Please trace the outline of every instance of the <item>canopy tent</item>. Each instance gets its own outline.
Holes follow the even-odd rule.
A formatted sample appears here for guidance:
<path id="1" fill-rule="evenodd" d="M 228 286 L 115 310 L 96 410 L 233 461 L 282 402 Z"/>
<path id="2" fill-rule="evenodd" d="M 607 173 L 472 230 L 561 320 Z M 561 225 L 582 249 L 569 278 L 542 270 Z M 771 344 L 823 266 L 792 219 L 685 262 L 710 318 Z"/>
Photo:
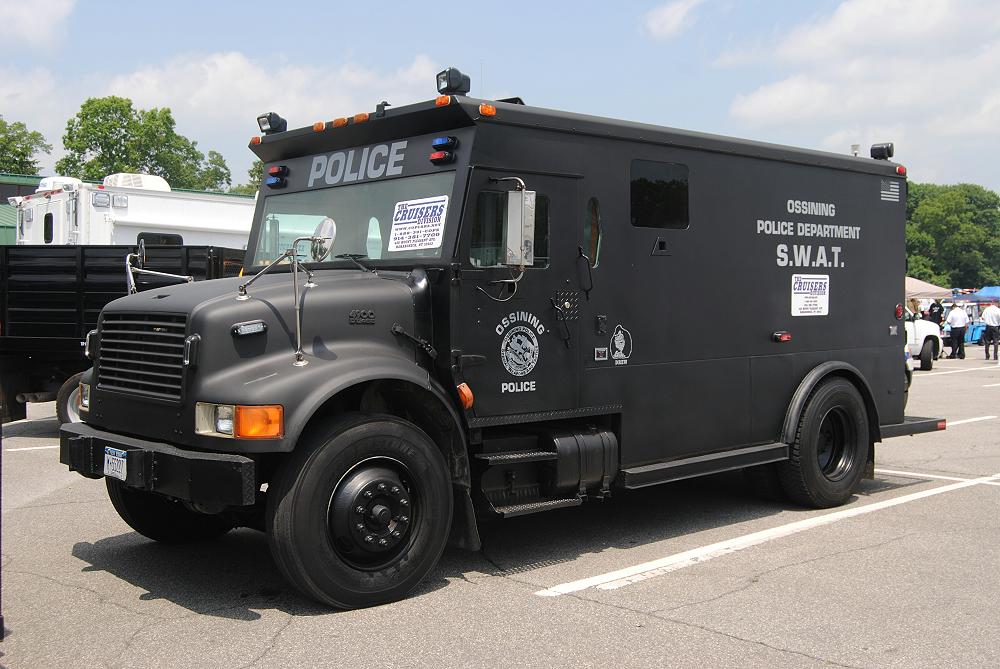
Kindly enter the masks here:
<path id="1" fill-rule="evenodd" d="M 967 295 L 961 296 L 961 300 L 972 302 L 985 302 L 1000 301 L 1000 286 L 986 286 L 977 292 Z"/>
<path id="2" fill-rule="evenodd" d="M 907 299 L 938 299 L 951 298 L 952 292 L 949 288 L 944 288 L 910 277 L 906 277 L 905 282 L 905 290 Z"/>

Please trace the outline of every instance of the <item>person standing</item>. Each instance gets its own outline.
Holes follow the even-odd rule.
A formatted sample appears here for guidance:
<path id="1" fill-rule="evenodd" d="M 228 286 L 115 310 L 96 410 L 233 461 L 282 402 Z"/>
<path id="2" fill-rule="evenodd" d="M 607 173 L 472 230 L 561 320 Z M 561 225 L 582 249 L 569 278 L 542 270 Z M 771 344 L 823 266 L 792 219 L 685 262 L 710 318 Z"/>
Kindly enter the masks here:
<path id="1" fill-rule="evenodd" d="M 982 316 L 985 323 L 986 327 L 983 339 L 985 346 L 985 356 L 988 361 L 990 358 L 990 344 L 993 343 L 993 360 L 998 360 L 998 347 L 1000 347 L 1000 307 L 997 306 L 997 302 L 993 301 L 983 312 Z"/>
<path id="2" fill-rule="evenodd" d="M 951 353 L 948 357 L 952 359 L 958 358 L 965 359 L 965 336 L 966 330 L 969 320 L 968 315 L 965 310 L 956 303 L 952 307 L 945 322 L 950 326 L 950 333 Z"/>
<path id="3" fill-rule="evenodd" d="M 928 313 L 928 320 L 937 324 L 940 326 L 942 322 L 944 309 L 939 301 L 935 301 L 929 306 Z"/>

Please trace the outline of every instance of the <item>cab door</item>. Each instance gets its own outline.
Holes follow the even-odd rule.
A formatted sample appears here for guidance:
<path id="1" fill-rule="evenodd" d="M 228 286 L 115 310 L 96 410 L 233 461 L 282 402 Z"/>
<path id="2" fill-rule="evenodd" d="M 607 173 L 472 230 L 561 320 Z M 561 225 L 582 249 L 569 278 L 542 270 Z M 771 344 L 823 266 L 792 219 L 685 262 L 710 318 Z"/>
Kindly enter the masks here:
<path id="1" fill-rule="evenodd" d="M 577 252 L 577 179 L 552 175 L 479 170 L 473 169 L 463 215 L 458 299 L 453 303 L 452 339 L 457 370 L 456 381 L 469 383 L 475 399 L 472 411 L 476 418 L 572 409 L 579 407 L 579 285 L 574 273 Z M 534 263 L 523 271 L 502 264 L 506 247 L 505 228 L 507 193 L 518 183 L 509 177 L 520 177 L 527 190 L 536 192 Z"/>

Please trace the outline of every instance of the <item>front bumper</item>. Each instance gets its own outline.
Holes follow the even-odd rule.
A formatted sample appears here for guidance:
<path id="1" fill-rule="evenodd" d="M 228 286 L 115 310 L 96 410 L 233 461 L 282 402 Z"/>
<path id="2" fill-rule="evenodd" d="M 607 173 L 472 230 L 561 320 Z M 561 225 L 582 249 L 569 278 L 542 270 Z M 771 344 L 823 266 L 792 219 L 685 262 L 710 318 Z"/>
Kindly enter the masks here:
<path id="1" fill-rule="evenodd" d="M 125 485 L 194 503 L 214 503 L 232 506 L 244 506 L 254 504 L 256 496 L 256 464 L 252 459 L 238 455 L 187 451 L 168 444 L 124 436 L 96 429 L 81 423 L 66 423 L 60 429 L 60 462 L 86 476 L 99 477 L 104 475 L 105 446 L 126 451 L 126 476 Z"/>

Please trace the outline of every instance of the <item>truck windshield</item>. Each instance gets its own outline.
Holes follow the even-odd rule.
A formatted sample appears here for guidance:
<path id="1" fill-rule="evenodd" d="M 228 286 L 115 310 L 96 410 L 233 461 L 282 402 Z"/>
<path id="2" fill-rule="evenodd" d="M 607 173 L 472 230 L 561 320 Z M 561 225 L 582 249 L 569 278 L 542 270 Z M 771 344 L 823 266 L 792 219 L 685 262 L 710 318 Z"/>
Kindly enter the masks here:
<path id="1" fill-rule="evenodd" d="M 331 256 L 342 254 L 360 254 L 372 259 L 440 258 L 446 217 L 454 180 L 454 171 L 433 174 L 378 181 L 294 193 L 266 196 L 256 245 L 246 263 L 248 267 L 264 265 L 272 261 L 292 245 L 293 239 L 312 235 L 317 225 L 325 218 L 333 219 L 338 228 Z M 304 253 L 309 245 L 300 243 L 300 250 Z"/>

